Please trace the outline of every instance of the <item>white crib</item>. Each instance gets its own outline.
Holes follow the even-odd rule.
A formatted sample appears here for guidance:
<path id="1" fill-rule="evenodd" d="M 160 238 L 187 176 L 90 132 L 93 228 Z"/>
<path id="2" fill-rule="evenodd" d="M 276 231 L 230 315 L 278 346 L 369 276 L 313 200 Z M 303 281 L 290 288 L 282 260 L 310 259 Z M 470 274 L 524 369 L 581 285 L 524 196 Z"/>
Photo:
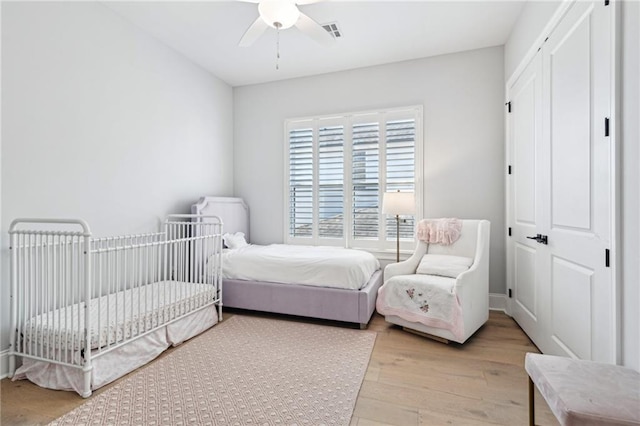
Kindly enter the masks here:
<path id="1" fill-rule="evenodd" d="M 165 222 L 163 232 L 93 239 L 87 222 L 80 220 L 32 219 L 15 219 L 10 226 L 11 278 L 11 328 L 9 358 L 9 375 L 15 379 L 26 378 L 43 387 L 74 390 L 84 397 L 90 396 L 92 391 L 150 361 L 171 345 L 176 345 L 202 332 L 222 319 L 222 282 L 221 278 L 222 222 L 216 216 L 184 215 L 170 215 Z M 16 356 L 22 357 L 22 366 L 16 370 Z"/>

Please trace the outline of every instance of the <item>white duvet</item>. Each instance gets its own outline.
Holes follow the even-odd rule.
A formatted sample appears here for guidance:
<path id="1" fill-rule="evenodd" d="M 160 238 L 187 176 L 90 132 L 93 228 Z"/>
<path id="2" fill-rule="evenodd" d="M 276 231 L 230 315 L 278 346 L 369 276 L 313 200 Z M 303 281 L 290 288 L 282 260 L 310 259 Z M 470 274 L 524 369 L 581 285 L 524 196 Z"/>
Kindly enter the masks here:
<path id="1" fill-rule="evenodd" d="M 335 247 L 273 244 L 268 246 L 256 245 L 250 245 L 232 250 L 224 250 L 222 278 L 296 284 L 357 290 L 363 287 L 369 280 L 372 274 L 381 267 L 379 262 L 372 254 L 365 251 Z"/>

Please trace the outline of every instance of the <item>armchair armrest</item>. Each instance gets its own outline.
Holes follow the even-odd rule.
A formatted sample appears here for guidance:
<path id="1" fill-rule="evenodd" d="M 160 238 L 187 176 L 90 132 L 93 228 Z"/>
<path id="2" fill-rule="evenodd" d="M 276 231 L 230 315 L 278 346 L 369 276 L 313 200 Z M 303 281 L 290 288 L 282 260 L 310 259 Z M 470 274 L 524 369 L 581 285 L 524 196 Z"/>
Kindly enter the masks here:
<path id="1" fill-rule="evenodd" d="M 477 242 L 477 246 L 472 266 L 469 269 L 458 276 L 456 286 L 462 286 L 469 281 L 474 283 L 471 285 L 480 285 L 485 284 L 488 292 L 489 261 L 490 223 L 485 220 L 480 222 L 478 229 Z M 479 277 L 480 279 L 480 284 L 477 284 Z"/>
<path id="2" fill-rule="evenodd" d="M 463 312 L 465 327 L 465 333 L 467 337 L 488 320 L 489 304 L 489 251 L 490 223 L 484 220 L 479 223 L 477 246 L 473 264 L 470 269 L 464 272 L 457 277 L 456 284 L 456 291 L 463 306 Z"/>
<path id="3" fill-rule="evenodd" d="M 411 257 L 401 262 L 388 264 L 384 270 L 383 282 L 385 282 L 394 276 L 399 275 L 407 275 L 414 274 L 420 261 L 426 252 L 427 250 L 427 244 L 418 240 L 416 248 Z"/>

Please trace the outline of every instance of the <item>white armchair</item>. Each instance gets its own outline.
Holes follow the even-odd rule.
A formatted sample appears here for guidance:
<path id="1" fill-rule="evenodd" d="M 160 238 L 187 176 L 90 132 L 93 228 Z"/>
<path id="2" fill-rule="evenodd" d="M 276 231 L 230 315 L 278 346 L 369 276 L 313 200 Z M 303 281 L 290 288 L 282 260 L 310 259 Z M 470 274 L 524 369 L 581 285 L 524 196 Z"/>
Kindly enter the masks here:
<path id="1" fill-rule="evenodd" d="M 384 286 L 392 285 L 402 277 L 424 285 L 453 286 L 453 290 L 457 296 L 461 306 L 462 316 L 462 329 L 458 336 L 454 335 L 449 329 L 429 326 L 422 323 L 402 318 L 398 315 L 391 315 L 383 313 L 386 321 L 402 326 L 409 331 L 416 331 L 448 341 L 463 343 L 488 320 L 489 310 L 489 254 L 490 222 L 486 220 L 462 220 L 463 224 L 459 240 L 450 245 L 430 244 L 419 241 L 412 256 L 405 261 L 387 265 L 384 271 Z M 455 278 L 439 276 L 415 274 L 424 254 L 459 256 L 473 259 L 471 266 Z M 395 277 L 399 278 L 390 282 Z"/>

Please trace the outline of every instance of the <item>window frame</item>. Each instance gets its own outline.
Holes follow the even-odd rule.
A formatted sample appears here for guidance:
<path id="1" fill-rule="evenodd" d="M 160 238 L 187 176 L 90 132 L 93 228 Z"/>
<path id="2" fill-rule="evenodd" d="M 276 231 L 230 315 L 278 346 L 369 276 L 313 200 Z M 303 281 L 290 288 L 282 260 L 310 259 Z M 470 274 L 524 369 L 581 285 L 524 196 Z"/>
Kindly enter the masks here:
<path id="1" fill-rule="evenodd" d="M 419 219 L 423 217 L 423 128 L 423 105 L 413 106 L 352 112 L 341 114 L 320 115 L 285 119 L 284 124 L 284 242 L 288 244 L 335 246 L 362 249 L 372 252 L 382 258 L 395 258 L 396 246 L 395 238 L 391 240 L 386 237 L 387 216 L 381 212 L 382 197 L 387 187 L 386 164 L 386 126 L 389 121 L 401 119 L 414 119 L 415 132 L 414 147 L 414 175 L 415 213 L 414 231 L 411 239 L 400 238 L 400 252 L 411 252 L 415 247 L 415 225 Z M 352 132 L 354 124 L 366 122 L 368 117 L 378 117 L 379 133 L 379 171 L 378 238 L 370 240 L 364 239 L 353 238 L 353 212 L 352 155 L 353 147 Z M 319 204 L 317 199 L 319 192 L 319 128 L 336 125 L 343 125 L 343 234 L 341 238 L 322 237 L 318 235 L 318 216 Z M 312 147 L 312 235 L 308 237 L 294 237 L 290 235 L 290 171 L 290 131 L 311 128 L 313 137 Z"/>

